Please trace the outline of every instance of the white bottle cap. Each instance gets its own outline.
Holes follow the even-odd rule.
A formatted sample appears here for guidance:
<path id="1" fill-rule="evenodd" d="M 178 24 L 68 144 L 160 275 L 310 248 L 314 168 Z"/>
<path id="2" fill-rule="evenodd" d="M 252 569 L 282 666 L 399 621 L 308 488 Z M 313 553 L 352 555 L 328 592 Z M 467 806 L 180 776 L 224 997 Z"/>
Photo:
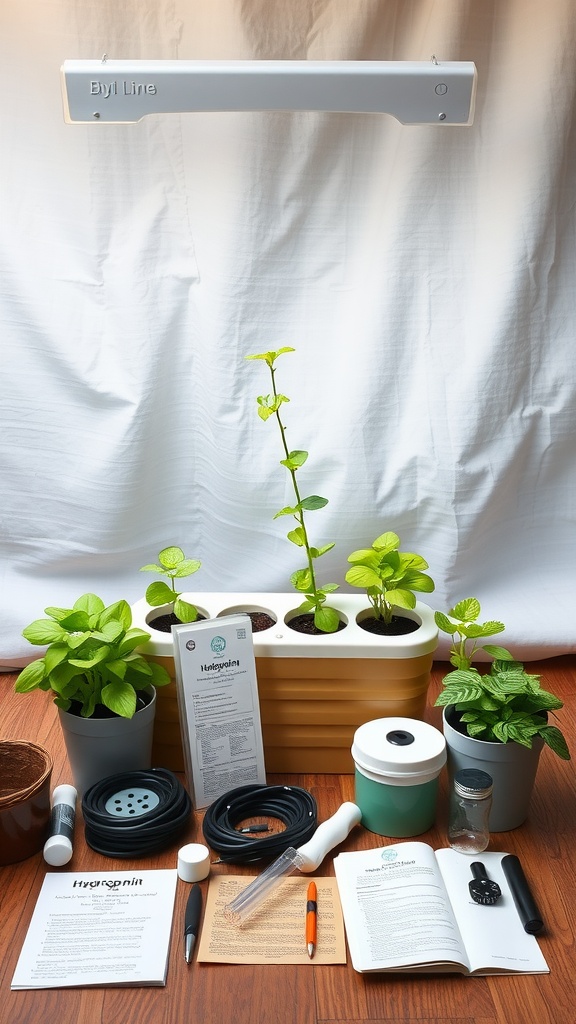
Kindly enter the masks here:
<path id="1" fill-rule="evenodd" d="M 67 784 L 61 784 L 54 788 L 52 795 L 51 804 L 54 806 L 60 803 L 67 803 L 75 809 L 77 797 L 77 791 L 74 786 Z"/>
<path id="2" fill-rule="evenodd" d="M 197 882 L 206 878 L 210 871 L 210 854 L 208 848 L 201 844 L 196 844 L 192 843 L 181 848 L 178 852 L 178 866 L 177 870 L 179 878 L 186 882 Z"/>
<path id="3" fill-rule="evenodd" d="M 50 865 L 55 867 L 59 867 L 68 863 L 72 856 L 73 849 L 71 841 L 62 835 L 55 835 L 48 838 L 44 846 L 43 853 L 44 860 Z"/>

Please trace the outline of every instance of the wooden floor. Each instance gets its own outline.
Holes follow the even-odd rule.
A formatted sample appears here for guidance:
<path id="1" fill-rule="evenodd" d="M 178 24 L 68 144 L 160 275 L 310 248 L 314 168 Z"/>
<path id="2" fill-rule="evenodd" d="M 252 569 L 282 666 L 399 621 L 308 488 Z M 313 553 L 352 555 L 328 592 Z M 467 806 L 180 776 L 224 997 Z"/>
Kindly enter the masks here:
<path id="1" fill-rule="evenodd" d="M 182 1024 L 186 1022 L 249 1024 L 260 1021 L 282 1024 L 348 1024 L 399 1021 L 409 1024 L 535 1024 L 573 1024 L 576 1019 L 576 969 L 574 936 L 576 923 L 576 655 L 533 664 L 531 670 L 543 672 L 545 684 L 565 701 L 561 723 L 575 760 L 566 764 L 545 748 L 541 761 L 530 817 L 522 828 L 492 837 L 490 848 L 519 855 L 548 927 L 539 942 L 551 969 L 550 975 L 467 979 L 457 976 L 363 976 L 346 966 L 236 966 L 183 963 L 181 932 L 188 886 L 179 881 L 167 985 L 161 989 L 89 989 L 10 992 L 10 982 L 46 868 L 40 853 L 22 863 L 0 868 L 0 1024 Z M 0 738 L 24 738 L 48 747 L 55 759 L 53 784 L 70 780 L 54 708 L 41 694 L 18 698 L 11 692 L 15 676 L 0 675 Z M 353 777 L 300 775 L 268 778 L 269 783 L 284 781 L 309 788 L 317 800 L 319 821 L 331 815 L 344 800 L 354 800 Z M 81 820 L 77 822 L 74 857 L 69 870 L 129 869 L 131 861 L 112 861 L 95 854 L 84 844 Z M 176 849 L 185 842 L 203 841 L 198 814 L 186 835 L 165 853 L 147 862 L 148 867 L 176 867 Z M 446 845 L 446 784 L 443 778 L 436 827 L 421 838 L 436 848 Z M 357 827 L 340 849 L 361 849 L 389 843 Z M 432 703 L 446 666 L 435 666 L 431 694 Z M 440 727 L 440 712 L 430 707 L 427 720 Z M 256 870 L 219 866 L 216 870 L 257 874 Z M 333 874 L 332 861 L 328 858 L 318 873 Z"/>

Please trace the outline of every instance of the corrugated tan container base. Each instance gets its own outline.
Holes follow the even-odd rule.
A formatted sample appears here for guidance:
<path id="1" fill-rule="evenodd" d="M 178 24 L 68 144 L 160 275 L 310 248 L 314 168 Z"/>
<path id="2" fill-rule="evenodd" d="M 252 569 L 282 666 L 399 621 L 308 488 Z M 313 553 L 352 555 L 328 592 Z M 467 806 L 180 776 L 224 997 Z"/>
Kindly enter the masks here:
<path id="1" fill-rule="evenodd" d="M 294 608 L 294 594 L 190 594 L 186 597 L 210 617 L 264 607 L 277 619 L 275 627 L 253 635 L 264 746 L 266 771 L 277 773 L 354 773 L 351 747 L 355 730 L 367 721 L 388 716 L 421 719 L 424 715 L 433 656 L 437 643 L 437 632 L 431 609 L 419 602 L 410 616 L 420 623 L 418 630 L 405 636 L 388 638 L 375 636 L 358 627 L 357 619 L 366 609 L 366 599 L 359 595 L 341 595 L 334 605 L 341 611 L 348 626 L 338 633 L 320 637 L 306 636 L 289 629 L 284 620 Z M 176 681 L 158 690 L 152 764 L 184 772 Z M 143 651 L 163 665 L 174 679 L 171 635 L 155 632 Z M 134 625 L 150 630 L 150 619 L 164 611 L 140 602 L 133 609 Z"/>

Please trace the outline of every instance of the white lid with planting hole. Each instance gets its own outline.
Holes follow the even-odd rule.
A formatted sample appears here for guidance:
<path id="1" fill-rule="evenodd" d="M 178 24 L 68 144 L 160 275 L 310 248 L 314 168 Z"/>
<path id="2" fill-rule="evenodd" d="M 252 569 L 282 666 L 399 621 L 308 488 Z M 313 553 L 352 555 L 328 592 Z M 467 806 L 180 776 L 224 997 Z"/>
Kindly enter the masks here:
<path id="1" fill-rule="evenodd" d="M 358 767 L 377 775 L 418 779 L 422 775 L 441 770 L 447 759 L 445 738 L 439 730 L 428 724 L 415 719 L 389 717 L 371 721 L 361 726 L 356 730 L 351 750 L 354 761 Z"/>

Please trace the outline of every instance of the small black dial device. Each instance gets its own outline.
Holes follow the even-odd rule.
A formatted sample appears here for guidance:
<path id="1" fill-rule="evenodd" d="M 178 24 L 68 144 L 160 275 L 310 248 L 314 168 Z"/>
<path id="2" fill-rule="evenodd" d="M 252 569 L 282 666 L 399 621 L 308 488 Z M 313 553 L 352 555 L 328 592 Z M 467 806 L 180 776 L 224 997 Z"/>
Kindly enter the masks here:
<path id="1" fill-rule="evenodd" d="M 501 890 L 499 885 L 488 877 L 486 870 L 483 864 L 479 862 L 472 862 L 471 869 L 473 878 L 469 883 L 469 890 L 471 898 L 477 903 L 486 906 L 494 905 L 499 899 L 501 895 Z"/>

